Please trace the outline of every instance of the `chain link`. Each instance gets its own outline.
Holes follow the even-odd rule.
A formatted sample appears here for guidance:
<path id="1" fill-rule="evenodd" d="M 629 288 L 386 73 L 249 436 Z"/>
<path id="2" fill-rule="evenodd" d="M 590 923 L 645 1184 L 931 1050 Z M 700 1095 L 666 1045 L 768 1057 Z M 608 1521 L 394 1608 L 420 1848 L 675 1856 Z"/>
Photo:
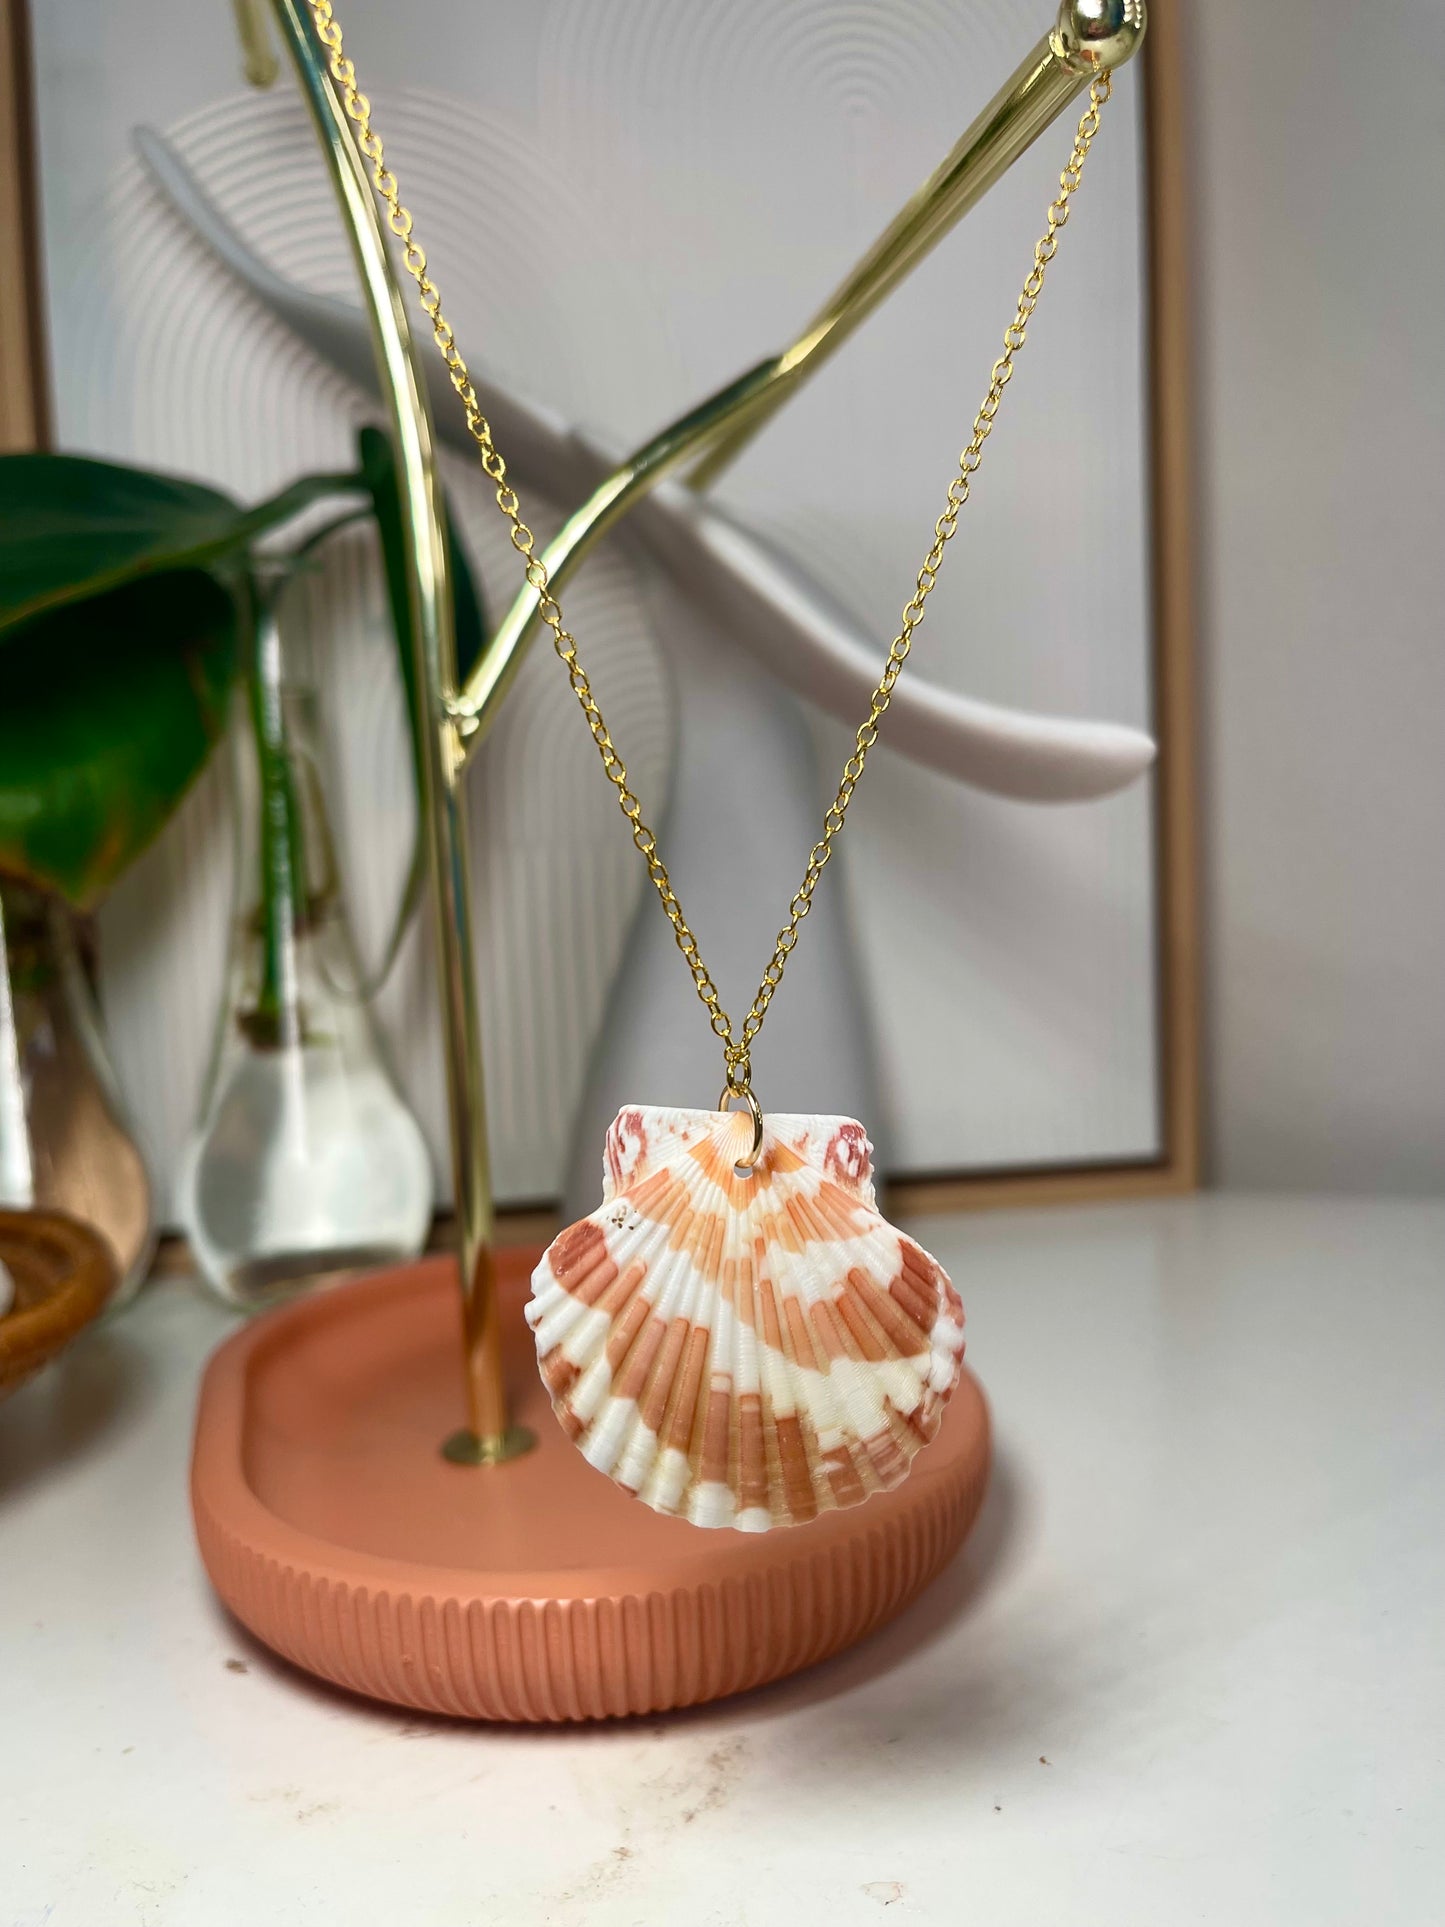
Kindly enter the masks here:
<path id="1" fill-rule="evenodd" d="M 1093 78 L 1068 162 L 1060 175 L 1060 191 L 1047 210 L 1045 234 L 1040 238 L 987 390 L 947 491 L 946 502 L 886 661 L 832 801 L 750 1008 L 736 1034 L 693 934 L 594 693 L 528 524 L 451 329 L 393 172 L 385 164 L 383 142 L 372 125 L 370 101 L 358 86 L 353 62 L 343 53 L 342 31 L 330 0 L 307 0 L 317 32 L 378 196 L 385 205 L 390 232 L 401 242 L 403 266 L 412 278 L 496 498 L 552 639 L 632 834 L 724 1054 L 727 1092 L 743 1097 L 751 1091 L 751 1047 L 760 1032 L 873 746 L 956 528 L 1031 319 L 1100 121 L 1100 109 L 1111 95 L 1111 75 L 1106 69 Z"/>

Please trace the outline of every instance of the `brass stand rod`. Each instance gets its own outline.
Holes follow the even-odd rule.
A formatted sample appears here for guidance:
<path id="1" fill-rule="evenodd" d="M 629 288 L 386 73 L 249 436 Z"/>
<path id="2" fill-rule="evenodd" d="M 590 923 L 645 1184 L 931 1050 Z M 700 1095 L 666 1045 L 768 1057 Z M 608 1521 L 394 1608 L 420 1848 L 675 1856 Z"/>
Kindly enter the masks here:
<path id="1" fill-rule="evenodd" d="M 606 478 L 542 553 L 555 593 L 597 541 L 665 476 L 693 462 L 688 485 L 705 488 L 779 409 L 1072 102 L 1101 67 L 1120 67 L 1134 52 L 1145 33 L 1145 0 L 1064 0 L 1055 26 L 1038 44 L 792 345 L 713 395 L 641 447 Z M 451 709 L 464 737 L 464 757 L 468 762 L 484 738 L 540 625 L 535 589 L 523 586 Z"/>
<path id="2" fill-rule="evenodd" d="M 367 171 L 311 30 L 306 0 L 272 0 L 273 10 L 319 138 L 353 248 L 372 331 L 397 457 L 417 688 L 424 693 L 418 748 L 434 910 L 464 1314 L 466 1391 L 470 1431 L 447 1443 L 448 1456 L 489 1463 L 511 1455 L 525 1444 L 509 1427 L 497 1314 L 482 1061 L 472 953 L 466 823 L 462 805 L 460 744 L 447 705 L 457 683 L 448 555 L 428 402 L 403 301 Z"/>
<path id="3" fill-rule="evenodd" d="M 1057 27 L 1040 41 L 1004 86 L 962 136 L 946 158 L 880 236 L 791 347 L 779 356 L 768 394 L 728 431 L 717 436 L 688 478 L 690 486 L 704 489 L 734 460 L 802 380 L 815 373 L 1074 99 L 1087 84 L 1092 67 L 1067 55 Z"/>
<path id="4" fill-rule="evenodd" d="M 770 360 L 749 371 L 664 430 L 616 469 L 569 519 L 542 552 L 554 593 L 595 544 L 665 477 L 694 458 L 715 433 L 767 393 L 775 378 L 776 361 Z M 463 739 L 464 762 L 468 761 L 492 724 L 540 626 L 536 593 L 527 585 L 516 597 L 487 644 L 451 712 Z"/>

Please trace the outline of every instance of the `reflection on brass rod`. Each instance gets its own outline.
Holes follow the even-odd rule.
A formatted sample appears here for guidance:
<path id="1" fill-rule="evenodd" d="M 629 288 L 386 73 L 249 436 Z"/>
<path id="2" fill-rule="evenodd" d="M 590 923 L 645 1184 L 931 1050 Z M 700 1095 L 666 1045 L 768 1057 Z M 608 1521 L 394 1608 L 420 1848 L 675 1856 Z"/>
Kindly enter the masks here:
<path id="1" fill-rule="evenodd" d="M 699 490 L 710 483 L 771 417 L 828 358 L 1078 95 L 1100 66 L 1118 67 L 1136 50 L 1145 30 L 1144 0 L 1064 0 L 1055 28 L 1042 39 L 790 348 L 701 403 L 619 465 L 541 553 L 556 589 L 604 534 L 668 474 L 694 463 L 686 481 Z M 468 762 L 485 737 L 539 627 L 536 591 L 522 587 L 451 709 L 464 736 L 464 757 Z"/>

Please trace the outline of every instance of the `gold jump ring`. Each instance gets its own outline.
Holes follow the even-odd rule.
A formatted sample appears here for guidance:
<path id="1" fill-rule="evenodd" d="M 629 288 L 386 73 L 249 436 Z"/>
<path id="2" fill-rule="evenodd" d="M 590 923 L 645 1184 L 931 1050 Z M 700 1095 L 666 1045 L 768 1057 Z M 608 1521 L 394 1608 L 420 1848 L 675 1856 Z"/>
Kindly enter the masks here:
<path id="1" fill-rule="evenodd" d="M 762 1151 L 764 1131 L 762 1111 L 758 1099 L 749 1086 L 739 1090 L 725 1084 L 719 1098 L 717 1109 L 723 1114 L 731 1114 L 731 1101 L 740 1097 L 745 1103 L 750 1114 L 753 1128 L 753 1137 L 748 1155 L 737 1160 L 739 1165 L 748 1168 L 755 1165 Z"/>

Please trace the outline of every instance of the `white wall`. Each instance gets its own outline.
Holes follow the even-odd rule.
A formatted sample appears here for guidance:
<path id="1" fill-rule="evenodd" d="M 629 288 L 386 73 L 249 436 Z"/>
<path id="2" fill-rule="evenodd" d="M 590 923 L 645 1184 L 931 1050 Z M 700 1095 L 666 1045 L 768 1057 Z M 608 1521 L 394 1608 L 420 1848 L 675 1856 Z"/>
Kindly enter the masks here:
<path id="1" fill-rule="evenodd" d="M 1438 0 L 1393 0 L 1363 10 L 1345 0 L 1210 0 L 1187 8 L 1200 172 L 1198 270 L 1205 605 L 1201 632 L 1209 1061 L 1214 1176 L 1229 1184 L 1427 1191 L 1445 1185 L 1445 247 L 1440 183 L 1445 177 L 1445 10 Z"/>

